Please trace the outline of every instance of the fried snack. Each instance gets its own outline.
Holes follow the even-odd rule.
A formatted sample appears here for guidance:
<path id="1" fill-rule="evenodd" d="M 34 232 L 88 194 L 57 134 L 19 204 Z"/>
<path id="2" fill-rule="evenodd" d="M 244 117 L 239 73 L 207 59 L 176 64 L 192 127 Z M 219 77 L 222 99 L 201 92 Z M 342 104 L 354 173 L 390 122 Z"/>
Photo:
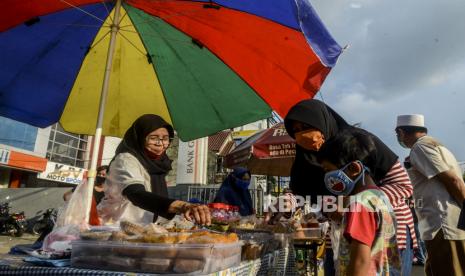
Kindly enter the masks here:
<path id="1" fill-rule="evenodd" d="M 180 234 L 176 236 L 176 243 L 183 243 L 192 235 L 189 233 L 180 233 Z"/>
<path id="2" fill-rule="evenodd" d="M 168 230 L 167 230 L 163 227 L 159 225 L 152 223 L 151 223 L 144 227 L 144 234 L 161 234 L 168 233 Z"/>
<path id="3" fill-rule="evenodd" d="M 114 231 L 110 237 L 109 240 L 114 241 L 127 241 L 130 236 L 125 233 L 126 232 L 120 231 Z"/>
<path id="4" fill-rule="evenodd" d="M 130 242 L 137 243 L 144 242 L 144 240 L 143 235 L 130 235 L 132 236 L 127 236 L 129 237 L 125 240 L 128 242 Z"/>
<path id="5" fill-rule="evenodd" d="M 142 258 L 140 261 L 140 266 L 141 270 L 146 272 L 163 273 L 167 273 L 171 271 L 172 271 L 173 264 L 173 260 L 164 258 L 163 259 L 155 258 Z"/>
<path id="6" fill-rule="evenodd" d="M 120 227 L 126 234 L 131 235 L 142 235 L 144 232 L 144 227 L 141 226 L 137 224 L 127 221 L 121 221 L 120 223 Z"/>
<path id="7" fill-rule="evenodd" d="M 149 243 L 157 243 L 172 244 L 176 243 L 176 237 L 172 235 L 168 235 L 152 234 L 145 234 L 147 235 L 143 235 L 143 241 Z"/>
<path id="8" fill-rule="evenodd" d="M 136 269 L 136 259 L 114 256 L 107 256 L 106 255 L 105 260 L 108 266 L 114 269 L 123 269 L 127 271 L 133 270 Z"/>
<path id="9" fill-rule="evenodd" d="M 173 269 L 175 273 L 189 273 L 198 271 L 203 270 L 205 264 L 204 260 L 184 259 L 176 259 L 175 262 L 174 267 Z"/>
<path id="10" fill-rule="evenodd" d="M 226 235 L 214 233 L 211 233 L 206 231 L 202 231 L 202 232 L 193 233 L 190 237 L 186 239 L 184 243 L 189 244 L 205 244 L 226 243 L 230 243 L 237 242 L 238 238 L 237 234 L 233 233 L 230 233 Z"/>
<path id="11" fill-rule="evenodd" d="M 188 239 L 191 235 L 190 233 L 180 233 L 176 235 L 156 234 L 146 234 L 141 237 L 143 237 L 143 241 L 149 243 L 158 243 L 171 244 L 175 244 L 182 243 Z"/>
<path id="12" fill-rule="evenodd" d="M 85 232 L 81 232 L 80 235 L 81 239 L 86 240 L 97 240 L 104 241 L 109 239 L 112 234 L 112 232 L 106 231 L 83 231 Z"/>

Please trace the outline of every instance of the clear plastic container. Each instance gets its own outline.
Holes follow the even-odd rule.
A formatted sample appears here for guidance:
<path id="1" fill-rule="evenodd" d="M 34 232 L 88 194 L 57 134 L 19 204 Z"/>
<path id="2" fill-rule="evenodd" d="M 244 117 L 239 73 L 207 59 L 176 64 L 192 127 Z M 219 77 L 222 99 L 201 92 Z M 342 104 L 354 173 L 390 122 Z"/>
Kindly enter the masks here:
<path id="1" fill-rule="evenodd" d="M 278 249 L 281 249 L 289 247 L 289 246 L 292 242 L 292 236 L 291 234 L 283 233 L 274 233 L 273 235 L 273 239 L 278 245 Z"/>
<path id="2" fill-rule="evenodd" d="M 242 247 L 242 260 L 253 260 L 258 258 L 268 253 L 270 253 L 278 249 L 279 249 L 277 242 L 273 239 L 273 235 L 269 233 L 263 233 L 257 232 L 255 233 L 251 232 L 247 233 L 243 232 L 244 233 L 238 233 L 240 239 L 244 241 L 244 245 Z"/>
<path id="3" fill-rule="evenodd" d="M 236 222 L 240 220 L 240 216 L 238 210 L 236 213 L 235 210 L 236 206 L 229 205 L 222 203 L 211 203 L 207 205 L 210 209 L 212 220 L 213 223 L 222 224 L 227 224 L 232 222 Z"/>
<path id="4" fill-rule="evenodd" d="M 190 274 L 195 275 L 202 274 L 206 274 L 225 269 L 239 264 L 241 260 L 241 249 L 242 243 L 238 242 L 226 244 L 169 244 L 147 243 L 134 243 L 106 241 L 92 241 L 78 240 L 72 242 L 72 249 L 71 266 L 81 268 L 136 272 L 180 274 Z"/>
<path id="5" fill-rule="evenodd" d="M 324 232 L 322 228 L 320 227 L 316 227 L 312 228 L 303 228 L 297 229 L 293 236 L 294 239 L 320 239 L 324 238 Z"/>

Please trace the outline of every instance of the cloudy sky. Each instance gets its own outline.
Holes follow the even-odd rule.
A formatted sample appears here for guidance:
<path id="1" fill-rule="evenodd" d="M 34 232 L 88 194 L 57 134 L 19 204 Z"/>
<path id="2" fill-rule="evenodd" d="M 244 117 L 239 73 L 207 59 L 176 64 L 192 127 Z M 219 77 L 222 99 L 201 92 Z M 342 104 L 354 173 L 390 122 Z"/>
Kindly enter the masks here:
<path id="1" fill-rule="evenodd" d="M 362 0 L 358 1 L 340 0 L 311 0 L 312 4 L 329 30 L 341 46 L 350 46 L 343 54 L 325 82 L 317 98 L 325 101 L 351 123 L 361 123 L 362 127 L 378 136 L 403 159 L 409 151 L 401 148 L 396 141 L 394 130 L 397 115 L 417 113 L 424 114 L 429 133 L 442 141 L 456 156 L 459 161 L 465 161 L 465 15 L 465 1 L 461 0 Z"/>

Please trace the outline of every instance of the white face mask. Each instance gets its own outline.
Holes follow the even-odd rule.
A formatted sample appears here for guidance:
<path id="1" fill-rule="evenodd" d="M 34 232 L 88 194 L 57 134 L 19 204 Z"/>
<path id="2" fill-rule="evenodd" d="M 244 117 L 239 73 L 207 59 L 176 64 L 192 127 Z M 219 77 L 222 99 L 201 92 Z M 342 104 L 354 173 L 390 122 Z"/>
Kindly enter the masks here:
<path id="1" fill-rule="evenodd" d="M 408 149 L 408 146 L 401 140 L 399 136 L 397 136 L 397 140 L 398 142 L 401 146 L 402 147 Z"/>
<path id="2" fill-rule="evenodd" d="M 400 135 L 400 133 L 397 133 L 397 139 L 398 143 L 402 146 L 401 147 L 408 149 L 408 147 L 401 138 Z"/>

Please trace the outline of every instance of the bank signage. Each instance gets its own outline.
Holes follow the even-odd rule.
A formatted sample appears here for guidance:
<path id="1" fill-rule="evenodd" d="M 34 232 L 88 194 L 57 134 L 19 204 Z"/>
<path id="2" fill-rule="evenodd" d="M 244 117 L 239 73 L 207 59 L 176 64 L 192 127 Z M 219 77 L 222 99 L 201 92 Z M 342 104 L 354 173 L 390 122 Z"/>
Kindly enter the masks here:
<path id="1" fill-rule="evenodd" d="M 207 167 L 208 145 L 208 138 L 201 138 L 192 141 L 186 142 L 179 141 L 178 154 L 177 169 L 176 180 L 176 184 L 207 184 Z"/>
<path id="2" fill-rule="evenodd" d="M 65 183 L 78 185 L 83 181 L 84 175 L 85 170 L 81 168 L 70 166 L 49 161 L 44 172 L 38 174 L 38 178 Z"/>

